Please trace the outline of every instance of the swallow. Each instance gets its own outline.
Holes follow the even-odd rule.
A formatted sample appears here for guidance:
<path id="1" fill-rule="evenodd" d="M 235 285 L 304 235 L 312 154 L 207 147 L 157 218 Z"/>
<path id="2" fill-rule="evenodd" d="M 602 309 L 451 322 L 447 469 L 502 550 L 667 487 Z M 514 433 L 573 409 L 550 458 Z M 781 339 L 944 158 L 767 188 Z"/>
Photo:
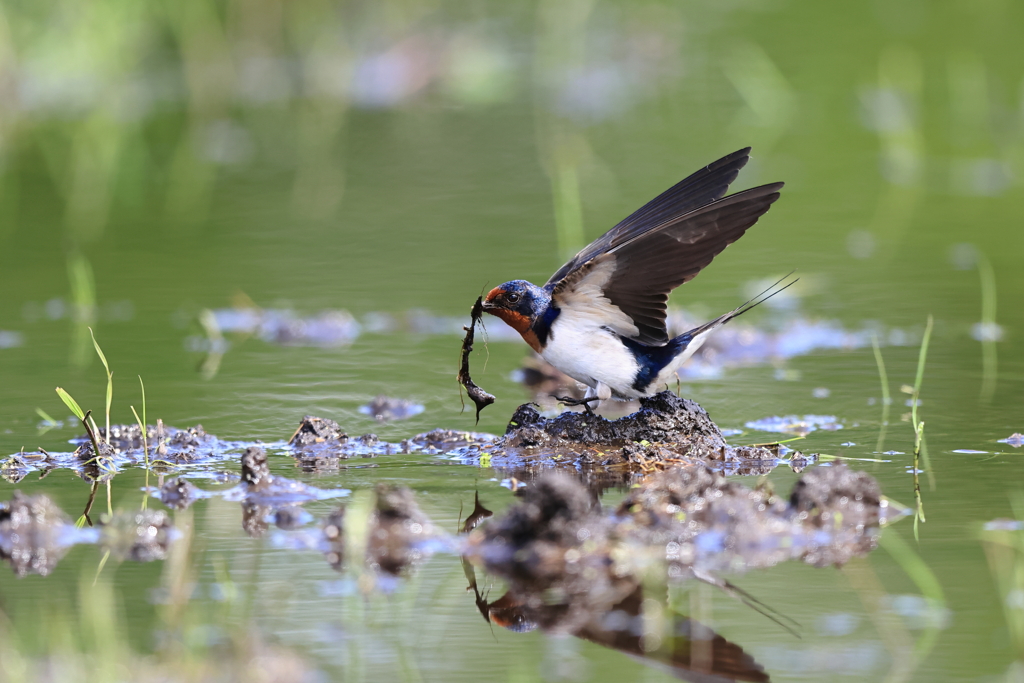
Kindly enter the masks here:
<path id="1" fill-rule="evenodd" d="M 695 277 L 712 259 L 751 228 L 779 197 L 783 182 L 767 184 L 726 196 L 729 186 L 749 160 L 750 147 L 729 155 L 692 174 L 633 213 L 571 258 L 541 287 L 524 280 L 512 280 L 492 289 L 483 302 L 483 310 L 512 326 L 543 359 L 588 388 L 583 400 L 555 397 L 567 405 L 583 405 L 588 412 L 608 398 L 633 399 L 652 395 L 666 387 L 680 365 L 693 355 L 715 330 L 796 282 L 775 289 L 781 281 L 734 310 L 672 339 L 667 335 L 666 308 L 669 292 Z"/>

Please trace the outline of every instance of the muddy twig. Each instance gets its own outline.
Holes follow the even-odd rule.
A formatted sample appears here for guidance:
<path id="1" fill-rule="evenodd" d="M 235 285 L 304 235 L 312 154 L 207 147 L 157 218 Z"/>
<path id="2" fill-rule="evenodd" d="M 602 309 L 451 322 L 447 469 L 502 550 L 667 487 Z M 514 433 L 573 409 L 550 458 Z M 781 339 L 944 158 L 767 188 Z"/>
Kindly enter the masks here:
<path id="1" fill-rule="evenodd" d="M 494 403 L 495 397 L 476 385 L 471 378 L 469 368 L 469 356 L 473 349 L 474 333 L 476 324 L 482 319 L 482 297 L 478 297 L 471 311 L 471 325 L 463 328 L 466 332 L 460 356 L 460 367 L 457 377 L 460 384 L 466 389 L 467 393 L 476 406 L 476 422 L 478 425 L 480 413 L 484 407 Z"/>

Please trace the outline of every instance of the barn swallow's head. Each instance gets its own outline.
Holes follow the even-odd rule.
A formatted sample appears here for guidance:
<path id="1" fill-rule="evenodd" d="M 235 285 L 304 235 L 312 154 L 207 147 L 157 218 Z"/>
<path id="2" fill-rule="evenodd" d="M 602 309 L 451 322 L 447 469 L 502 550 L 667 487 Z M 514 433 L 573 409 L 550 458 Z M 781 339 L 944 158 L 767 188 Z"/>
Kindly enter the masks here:
<path id="1" fill-rule="evenodd" d="M 540 343 L 532 328 L 535 322 L 544 316 L 550 304 L 550 295 L 543 289 L 525 280 L 514 280 L 505 283 L 491 290 L 482 303 L 483 310 L 498 317 L 522 335 L 530 345 L 539 351 Z"/>

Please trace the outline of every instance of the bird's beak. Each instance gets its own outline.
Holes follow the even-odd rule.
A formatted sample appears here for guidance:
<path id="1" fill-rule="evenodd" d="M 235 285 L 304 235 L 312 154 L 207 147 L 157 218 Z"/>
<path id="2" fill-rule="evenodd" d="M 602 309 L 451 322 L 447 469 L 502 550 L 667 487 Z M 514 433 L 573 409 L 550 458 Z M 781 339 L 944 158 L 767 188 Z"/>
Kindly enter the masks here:
<path id="1" fill-rule="evenodd" d="M 495 288 L 490 291 L 482 302 L 482 308 L 486 311 L 491 311 L 500 308 L 493 301 L 504 291 L 499 288 Z"/>

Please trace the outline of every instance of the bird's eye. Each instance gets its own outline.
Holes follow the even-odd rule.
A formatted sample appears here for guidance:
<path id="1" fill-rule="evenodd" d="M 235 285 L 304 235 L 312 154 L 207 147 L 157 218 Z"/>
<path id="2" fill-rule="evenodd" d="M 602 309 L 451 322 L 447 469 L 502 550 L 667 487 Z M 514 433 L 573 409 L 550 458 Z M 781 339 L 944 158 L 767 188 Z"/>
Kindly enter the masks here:
<path id="1" fill-rule="evenodd" d="M 518 293 L 512 292 L 507 295 L 507 300 L 512 304 L 518 303 L 521 297 Z"/>

